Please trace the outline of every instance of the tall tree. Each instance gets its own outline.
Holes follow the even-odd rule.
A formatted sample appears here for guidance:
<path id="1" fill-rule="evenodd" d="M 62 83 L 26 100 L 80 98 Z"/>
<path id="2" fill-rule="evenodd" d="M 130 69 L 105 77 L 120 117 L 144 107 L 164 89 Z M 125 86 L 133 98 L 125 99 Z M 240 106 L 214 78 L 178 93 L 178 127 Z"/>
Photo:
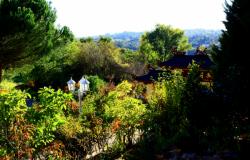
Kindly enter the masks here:
<path id="1" fill-rule="evenodd" d="M 103 38 L 98 41 L 99 42 L 93 42 L 95 41 L 82 43 L 79 46 L 80 52 L 75 56 L 72 68 L 72 74 L 74 74 L 74 76 L 82 76 L 82 74 L 97 75 L 101 77 L 103 79 L 109 80 L 120 81 L 125 75 L 125 69 L 126 65 L 123 64 L 121 59 L 119 47 L 118 49 L 113 42 L 108 38 Z"/>
<path id="2" fill-rule="evenodd" d="M 248 45 L 250 44 L 250 0 L 235 0 L 230 4 L 226 4 L 225 10 L 226 16 L 226 21 L 224 22 L 226 30 L 222 32 L 222 36 L 220 39 L 220 46 L 218 49 L 214 58 L 217 64 L 217 74 L 216 78 L 220 85 L 219 86 L 223 94 L 226 98 L 227 102 L 232 108 L 233 113 L 236 110 L 242 113 L 249 113 L 249 108 L 247 104 L 249 103 L 248 98 L 249 86 L 249 78 L 250 76 L 248 68 L 249 68 L 249 60 L 248 56 L 250 52 Z"/>
<path id="3" fill-rule="evenodd" d="M 191 48 L 191 46 L 188 42 L 188 38 L 184 35 L 184 31 L 183 31 L 179 29 L 172 28 L 171 26 L 167 26 L 158 24 L 154 30 L 150 32 L 146 32 L 141 38 L 140 50 L 141 50 L 146 57 L 146 59 L 151 59 L 163 61 L 169 58 L 172 49 L 178 47 L 176 48 L 180 51 L 186 51 Z M 149 53 L 144 53 L 147 52 Z"/>
<path id="4" fill-rule="evenodd" d="M 68 39 L 65 37 L 70 37 L 69 39 L 72 39 L 72 34 L 66 26 L 61 29 L 57 29 L 53 26 L 56 19 L 56 15 L 55 10 L 53 10 L 46 0 L 1 0 L 0 3 L 0 68 L 0 80 L 1 76 L 2 69 L 8 66 L 24 60 L 31 57 L 36 57 L 44 53 L 48 53 L 48 49 L 52 48 L 56 44 L 60 43 Z"/>

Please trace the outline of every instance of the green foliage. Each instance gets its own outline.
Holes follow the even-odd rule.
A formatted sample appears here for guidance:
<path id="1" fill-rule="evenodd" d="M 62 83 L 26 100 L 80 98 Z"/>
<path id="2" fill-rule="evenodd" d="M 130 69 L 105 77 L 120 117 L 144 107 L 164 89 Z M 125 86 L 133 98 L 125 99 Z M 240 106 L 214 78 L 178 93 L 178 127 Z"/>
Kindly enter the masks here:
<path id="1" fill-rule="evenodd" d="M 89 87 L 90 89 L 90 91 L 95 92 L 99 92 L 101 88 L 103 88 L 106 84 L 107 83 L 96 75 L 94 76 L 87 76 L 87 78 L 90 83 Z"/>
<path id="2" fill-rule="evenodd" d="M 199 65 L 194 62 L 196 61 L 192 61 L 192 64 L 189 64 L 188 69 L 189 69 L 187 81 L 188 85 L 190 85 L 187 89 L 191 91 L 193 89 L 191 88 L 196 89 L 197 89 L 197 88 L 200 84 L 201 79 L 200 74 L 200 69 Z"/>
<path id="3" fill-rule="evenodd" d="M 98 111 L 100 108 L 102 104 L 98 104 L 99 99 L 100 101 L 100 96 L 94 93 L 95 94 L 86 95 L 88 96 L 84 97 L 84 99 L 82 109 L 82 114 L 83 116 L 88 115 L 95 115 Z M 99 115 L 98 112 L 97 114 Z"/>
<path id="4" fill-rule="evenodd" d="M 141 125 L 143 121 L 143 116 L 146 112 L 146 106 L 139 100 L 133 97 L 132 90 L 132 85 L 126 81 L 125 80 L 109 92 L 103 94 L 99 93 L 99 95 L 95 94 L 91 94 L 84 97 L 82 117 L 83 134 L 85 134 L 85 140 L 90 144 L 94 144 L 86 136 L 88 134 L 89 138 L 94 137 L 101 146 L 107 149 L 107 152 L 117 152 L 125 149 L 126 145 L 131 145 L 136 131 L 138 132 Z M 114 137 L 116 140 L 110 144 L 110 137 Z M 110 150 L 112 147 L 112 151 Z"/>
<path id="5" fill-rule="evenodd" d="M 197 127 L 197 122 L 200 121 L 196 118 L 198 117 L 202 118 L 203 115 L 203 117 L 206 116 L 202 114 L 201 110 L 204 109 L 202 104 L 200 103 L 202 95 L 201 90 L 201 86 L 200 82 L 201 82 L 200 74 L 199 65 L 197 64 L 193 61 L 191 65 L 188 66 L 189 70 L 187 80 L 185 87 L 184 95 L 182 98 L 182 102 L 181 104 L 185 107 L 185 111 L 187 115 L 189 120 L 191 121 L 192 127 Z"/>
<path id="6" fill-rule="evenodd" d="M 131 63 L 129 64 L 136 62 L 136 61 L 140 61 L 140 57 L 141 59 L 139 52 L 133 51 L 129 49 L 122 48 L 120 51 L 121 53 L 121 57 L 122 61 L 126 63 Z"/>
<path id="7" fill-rule="evenodd" d="M 189 124 L 187 117 L 187 112 L 185 108 L 182 104 L 182 100 L 184 93 L 186 83 L 184 79 L 178 71 L 175 71 L 172 76 L 167 79 L 163 79 L 155 84 L 154 90 L 150 96 L 149 94 L 148 102 L 149 100 L 150 109 L 147 114 L 147 120 L 144 125 L 146 133 L 146 135 L 153 135 L 157 144 L 158 149 L 167 147 L 168 145 L 175 144 L 180 141 L 182 137 L 187 135 L 187 131 Z"/>
<path id="8" fill-rule="evenodd" d="M 146 85 L 142 83 L 138 83 L 136 84 L 135 85 L 134 91 L 136 95 L 136 96 L 141 95 L 145 93 L 146 93 L 147 89 Z"/>
<path id="9" fill-rule="evenodd" d="M 80 38 L 80 42 L 82 43 L 86 43 L 93 42 L 95 40 L 91 37 L 86 37 L 88 38 Z"/>
<path id="10" fill-rule="evenodd" d="M 13 158 L 17 158 L 18 159 L 29 155 L 32 150 L 30 150 L 30 146 L 32 138 L 31 137 L 34 131 L 34 127 L 29 123 L 24 118 L 28 108 L 26 104 L 26 98 L 30 98 L 30 95 L 24 92 L 19 91 L 15 90 L 10 91 L 12 92 L 4 93 L 0 93 L 0 149 L 0 158 L 8 156 Z"/>
<path id="11" fill-rule="evenodd" d="M 160 59 L 160 55 L 155 51 L 153 50 L 153 46 L 150 44 L 146 38 L 142 38 L 140 47 L 140 51 L 142 54 L 144 58 L 143 60 L 148 63 L 151 64 L 157 64 L 158 60 Z"/>
<path id="12" fill-rule="evenodd" d="M 110 120 L 111 120 L 113 124 L 112 127 L 112 131 L 116 133 L 116 138 L 118 142 L 122 148 L 126 146 L 127 145 L 129 146 L 133 144 L 133 139 L 135 135 L 136 131 L 138 133 L 142 123 L 143 123 L 144 118 L 142 117 L 145 115 L 146 111 L 146 106 L 140 100 L 130 96 L 132 89 L 132 84 L 131 84 L 126 81 L 124 81 L 118 85 L 114 91 L 109 92 L 108 96 L 106 97 L 106 101 L 107 101 L 104 106 L 105 110 L 105 119 Z"/>
<path id="13" fill-rule="evenodd" d="M 206 47 L 205 45 L 199 45 L 201 46 L 197 47 L 197 50 L 203 52 L 205 52 L 207 48 Z"/>
<path id="14" fill-rule="evenodd" d="M 157 24 L 155 30 L 154 30 L 150 32 L 146 32 L 141 38 L 141 42 L 140 49 L 142 53 L 146 55 L 148 58 L 147 54 L 151 55 L 154 61 L 160 60 L 161 61 L 167 60 L 171 55 L 172 53 L 171 54 L 172 49 L 176 47 L 179 51 L 186 51 L 190 49 L 191 49 L 191 45 L 188 42 L 188 38 L 184 36 L 184 32 L 183 31 L 179 29 L 175 29 L 170 26 L 168 26 Z M 157 52 L 157 57 L 156 55 L 154 52 Z"/>
<path id="15" fill-rule="evenodd" d="M 90 93 L 84 98 L 82 108 L 82 114 L 77 118 L 72 118 L 76 116 L 75 113 L 67 118 L 67 122 L 60 127 L 59 134 L 65 139 L 67 148 L 69 148 L 69 151 L 72 152 L 71 154 L 73 157 L 79 155 L 86 155 L 86 153 L 92 154 L 93 150 L 93 147 L 101 149 L 108 145 L 108 137 L 110 136 L 109 127 L 110 124 L 104 122 L 103 117 L 103 109 L 102 105 L 106 102 L 103 99 L 103 97 L 96 93 Z"/>
<path id="16" fill-rule="evenodd" d="M 91 42 L 81 43 L 79 47 L 80 49 L 80 53 L 75 56 L 74 59 L 74 66 L 72 66 L 73 73 L 72 74 L 77 77 L 81 77 L 83 73 L 89 75 L 97 75 L 101 78 L 106 80 L 110 80 L 114 79 L 119 82 L 121 78 L 122 79 L 125 74 L 125 68 L 121 61 L 120 52 L 118 48 L 114 45 L 114 43 L 108 40 L 103 39 L 97 42 Z"/>
<path id="17" fill-rule="evenodd" d="M 4 81 L 0 82 L 0 90 L 9 90 L 14 89 L 14 88 L 16 85 L 16 83 L 8 81 L 9 80 L 2 80 Z"/>
<path id="18" fill-rule="evenodd" d="M 136 123 L 138 123 L 141 118 L 141 116 L 146 112 L 145 105 L 139 100 L 129 96 L 132 90 L 132 85 L 125 81 L 123 82 L 117 86 L 115 90 L 110 92 L 107 97 L 108 101 L 105 106 L 105 113 L 109 120 L 110 119 L 117 119 L 121 120 L 124 125 L 130 125 L 134 127 L 135 127 Z"/>
<path id="19" fill-rule="evenodd" d="M 73 79 L 80 79 L 83 74 L 90 75 L 98 75 L 102 79 L 119 81 L 128 75 L 126 72 L 127 65 L 123 64 L 122 60 L 120 56 L 120 50 L 114 46 L 113 42 L 105 41 L 104 40 L 97 43 L 95 42 L 89 42 L 81 43 L 77 41 L 72 42 L 60 47 L 53 49 L 48 55 L 44 56 L 39 60 L 33 63 L 33 65 L 28 65 L 18 69 L 12 71 L 8 70 L 9 74 L 8 77 L 20 82 L 22 79 L 24 84 L 29 80 L 35 81 L 35 89 L 45 86 L 51 86 L 55 88 L 59 87 L 61 88 L 65 87 L 67 80 L 68 82 L 69 77 L 73 77 Z M 90 77 L 90 81 L 94 80 L 90 84 L 91 90 L 95 91 L 103 85 L 103 83 L 95 77 Z"/>
<path id="20" fill-rule="evenodd" d="M 65 117 L 66 110 L 68 109 L 68 101 L 72 100 L 72 95 L 64 93 L 60 90 L 56 91 L 50 88 L 44 88 L 39 91 L 39 102 L 34 104 L 30 109 L 26 104 L 26 100 L 31 98 L 31 96 L 24 92 L 16 90 L 12 90 L 5 93 L 0 93 L 0 137 L 0 158 L 21 159 L 29 159 L 32 157 L 36 157 L 40 154 L 45 155 L 46 150 L 46 146 L 50 144 L 52 149 L 56 149 L 54 154 L 61 153 L 59 148 L 55 144 L 55 132 L 64 124 L 66 120 L 73 121 L 75 119 Z M 64 133 L 69 136 L 73 134 L 72 132 L 66 132 L 70 125 L 64 125 Z"/>
<path id="21" fill-rule="evenodd" d="M 219 109 L 218 114 L 215 119 L 217 122 L 215 127 L 217 131 L 222 131 L 218 137 L 222 137 L 221 139 L 223 144 L 233 143 L 232 146 L 238 146 L 234 138 L 240 135 L 245 134 L 249 136 L 250 131 L 249 126 L 249 120 L 250 112 L 248 104 L 249 95 L 245 93 L 249 93 L 250 80 L 249 69 L 249 61 L 248 54 L 249 52 L 248 45 L 250 42 L 249 38 L 241 38 L 250 36 L 250 23 L 249 19 L 250 15 L 250 1 L 246 0 L 235 0 L 230 3 L 226 3 L 225 8 L 226 17 L 226 21 L 224 22 L 226 30 L 224 30 L 220 39 L 220 46 L 214 47 L 213 58 L 216 64 L 215 74 L 215 91 L 221 100 L 221 104 Z M 242 152 L 247 155 L 249 153 L 244 148 L 250 147 L 249 146 L 249 139 L 243 138 L 244 143 L 248 143 L 248 145 L 242 147 Z M 243 120 L 242 116 L 243 117 L 247 117 L 248 120 Z M 227 136 L 221 136 L 226 132 L 227 132 Z M 225 123 L 224 127 L 221 127 L 223 123 Z"/>
<path id="22" fill-rule="evenodd" d="M 49 115 L 50 114 L 52 115 L 49 116 L 53 117 L 52 114 L 53 115 L 58 112 L 60 113 L 59 111 L 65 110 L 67 106 L 66 106 L 65 102 L 71 100 L 72 98 L 71 94 L 67 94 L 63 92 L 63 91 L 59 89 L 58 91 L 54 91 L 54 89 L 49 88 L 45 87 L 39 91 L 39 98 L 38 96 L 41 105 L 45 107 L 45 108 L 39 111 L 45 113 Z"/>
<path id="23" fill-rule="evenodd" d="M 178 51 L 182 51 L 183 52 L 184 51 L 185 52 L 191 49 L 192 47 L 190 43 L 189 42 L 188 37 L 187 37 L 183 35 L 182 36 L 178 42 L 177 49 Z"/>
<path id="24" fill-rule="evenodd" d="M 103 36 L 100 36 L 98 42 L 99 43 L 111 43 L 112 42 L 112 38 Z"/>
<path id="25" fill-rule="evenodd" d="M 0 35 L 2 38 L 0 42 L 1 58 L 1 63 L 8 64 L 26 56 L 28 50 L 34 51 L 35 49 L 39 50 L 42 47 L 50 45 L 52 37 L 51 37 L 53 26 L 55 19 L 55 13 L 47 3 L 45 0 L 41 0 L 37 3 L 31 0 L 25 3 L 21 1 L 9 1 L 5 0 L 1 1 L 0 5 L 1 25 L 1 31 Z M 47 41 L 43 40 L 47 39 Z"/>
<path id="26" fill-rule="evenodd" d="M 139 51 L 135 51 L 128 49 L 122 48 L 121 50 L 120 48 L 120 53 L 121 61 L 127 65 L 126 68 L 126 72 L 127 72 L 133 75 L 140 75 L 144 73 L 145 71 L 145 55 L 141 54 Z M 130 77 L 127 77 L 127 79 L 130 79 Z M 151 62 L 151 58 L 149 61 Z"/>
<path id="27" fill-rule="evenodd" d="M 164 109 L 167 104 L 167 94 L 166 90 L 167 90 L 165 83 L 164 85 L 164 80 L 163 82 L 157 82 L 155 85 L 155 87 L 153 92 L 150 96 L 149 94 L 148 101 L 149 99 L 149 104 L 153 110 L 152 109 L 152 113 L 154 111 L 158 111 L 156 110 L 162 111 L 164 106 Z"/>
<path id="28" fill-rule="evenodd" d="M 65 118 L 65 123 L 63 123 L 63 124 L 59 126 L 59 130 L 58 132 L 62 134 L 66 137 L 66 139 L 74 138 L 78 136 L 77 135 L 81 134 L 83 131 L 83 127 L 81 125 L 80 120 L 79 118 L 75 118 L 71 116 Z"/>
<path id="29" fill-rule="evenodd" d="M 248 97 L 245 93 L 249 92 L 249 74 L 248 67 L 249 63 L 248 54 L 249 50 L 247 46 L 250 42 L 249 38 L 242 40 L 242 34 L 245 37 L 249 37 L 250 35 L 249 31 L 250 25 L 249 19 L 250 15 L 249 9 L 250 5 L 249 1 L 245 0 L 234 0 L 231 5 L 227 4 L 225 8 L 226 17 L 225 26 L 226 30 L 222 34 L 220 41 L 220 46 L 217 50 L 214 56 L 217 66 L 215 77 L 219 84 L 218 86 L 218 90 L 227 97 L 228 103 L 233 105 L 226 108 L 228 109 L 232 108 L 236 111 L 249 114 L 249 108 L 246 104 L 248 103 Z"/>
<path id="30" fill-rule="evenodd" d="M 28 76 L 31 80 L 35 81 L 37 86 L 35 87 L 51 86 L 56 87 L 61 86 L 59 87 L 65 86 L 65 85 L 68 80 L 68 79 L 72 73 L 72 65 L 74 65 L 73 60 L 74 62 L 74 58 L 80 51 L 78 42 L 74 41 L 65 45 L 66 46 L 59 47 L 51 51 L 50 55 L 45 56 L 38 61 L 34 63 L 34 65 L 31 70 L 26 76 Z"/>
<path id="31" fill-rule="evenodd" d="M 167 89 L 166 91 L 167 93 L 167 99 L 169 99 L 168 103 L 169 103 L 170 106 L 179 107 L 181 107 L 180 104 L 183 93 L 185 82 L 185 81 L 180 72 L 179 71 L 175 71 L 173 76 L 170 80 L 166 80 L 165 84 Z"/>
<path id="32" fill-rule="evenodd" d="M 1 25 L 0 32 L 0 71 L 7 66 L 12 65 L 18 62 L 22 64 L 24 60 L 29 60 L 30 62 L 30 58 L 37 58 L 46 53 L 53 47 L 63 43 L 63 44 L 69 40 L 72 40 L 73 36 L 68 27 L 64 27 L 60 29 L 55 29 L 54 24 L 56 17 L 55 10 L 52 9 L 49 3 L 45 0 L 29 0 L 25 1 L 13 0 L 10 1 L 6 0 L 2 0 L 0 3 L 0 21 Z M 0 80 L 2 74 L 0 72 Z"/>
<path id="33" fill-rule="evenodd" d="M 22 116 L 23 116 L 27 109 L 26 102 L 26 98 L 27 98 L 30 96 L 26 93 L 24 93 L 20 91 L 15 90 L 11 91 L 13 92 L 0 94 L 1 98 L 0 104 L 1 108 L 1 115 L 2 113 L 1 119 L 1 123 L 4 123 L 9 124 L 14 121 L 15 115 L 15 114 L 19 114 Z M 4 124 L 0 126 L 5 126 Z"/>
<path id="34" fill-rule="evenodd" d="M 55 88 L 61 87 L 62 89 L 65 85 L 71 75 L 72 77 L 72 72 L 73 60 L 76 55 L 80 52 L 79 46 L 79 42 L 75 41 L 72 42 L 67 44 L 63 46 L 55 48 L 49 52 L 51 53 L 30 64 L 24 65 L 20 67 L 11 68 L 5 71 L 4 74 L 4 78 L 12 80 L 15 82 L 24 84 L 26 90 L 29 87 L 36 90 L 35 91 L 44 86 L 51 86 Z M 34 83 L 34 86 L 30 86 L 27 84 L 31 81 L 35 82 Z"/>
<path id="35" fill-rule="evenodd" d="M 3 70 L 3 80 L 5 79 L 9 81 L 13 81 L 17 83 L 27 83 L 30 79 L 29 73 L 30 73 L 33 67 L 31 64 L 25 64 L 27 65 L 23 65 L 19 67 L 8 68 L 8 69 Z"/>
<path id="36" fill-rule="evenodd" d="M 40 90 L 39 91 L 39 104 L 36 105 L 29 109 L 29 112 L 27 116 L 28 120 L 36 126 L 36 130 L 34 136 L 34 144 L 36 148 L 49 143 L 53 141 L 55 137 L 54 136 L 53 132 L 57 130 L 59 126 L 65 123 L 65 119 L 64 112 L 67 108 L 67 104 L 66 102 L 70 101 L 72 99 L 72 95 L 64 93 L 60 90 L 56 91 L 53 90 L 55 89 L 47 88 L 46 87 Z"/>

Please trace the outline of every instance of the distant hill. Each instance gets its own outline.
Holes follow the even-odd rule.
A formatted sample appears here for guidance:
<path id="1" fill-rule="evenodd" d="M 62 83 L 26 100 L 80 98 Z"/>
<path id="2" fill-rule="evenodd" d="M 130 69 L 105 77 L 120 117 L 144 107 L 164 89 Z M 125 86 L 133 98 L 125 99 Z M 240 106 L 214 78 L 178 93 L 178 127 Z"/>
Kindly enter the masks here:
<path id="1" fill-rule="evenodd" d="M 192 44 L 193 48 L 194 49 L 201 45 L 209 46 L 211 44 L 217 44 L 218 42 L 218 40 L 221 34 L 221 32 L 220 30 L 216 30 L 196 29 L 191 29 L 189 30 L 185 30 L 185 35 L 189 38 L 189 42 Z M 117 46 L 121 48 L 128 48 L 132 50 L 137 50 L 139 46 L 139 42 L 140 36 L 144 33 L 142 32 L 121 32 L 123 33 L 108 34 L 102 35 L 104 36 L 111 37 L 114 41 Z M 93 38 L 96 39 L 97 37 Z"/>
<path id="2" fill-rule="evenodd" d="M 110 34 L 106 34 L 103 36 L 111 37 L 114 41 L 117 46 L 117 47 L 124 48 L 128 48 L 132 50 L 137 50 L 139 46 L 139 42 L 140 36 L 144 33 L 142 32 L 121 32 L 123 33 Z"/>
<path id="3" fill-rule="evenodd" d="M 185 30 L 185 34 L 188 38 L 190 43 L 192 44 L 193 48 L 196 48 L 202 45 L 208 46 L 212 44 L 218 44 L 218 41 L 221 34 L 221 30 L 213 30 L 197 29 L 193 29 L 191 30 Z"/>

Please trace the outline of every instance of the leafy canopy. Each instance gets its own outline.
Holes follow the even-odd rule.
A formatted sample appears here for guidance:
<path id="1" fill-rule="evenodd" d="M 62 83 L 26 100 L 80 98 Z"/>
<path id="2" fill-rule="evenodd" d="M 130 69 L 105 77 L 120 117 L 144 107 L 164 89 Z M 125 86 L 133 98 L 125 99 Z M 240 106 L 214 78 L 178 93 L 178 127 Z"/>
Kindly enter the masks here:
<path id="1" fill-rule="evenodd" d="M 38 57 L 42 54 L 48 53 L 48 50 L 54 46 L 73 39 L 73 36 L 69 29 L 70 28 L 65 27 L 58 29 L 55 28 L 54 23 L 56 20 L 56 15 L 55 10 L 52 9 L 49 3 L 45 0 L 5 0 L 1 0 L 0 3 L 0 61 L 0 71 L 7 66 L 12 65 L 25 59 L 32 57 Z"/>
<path id="2" fill-rule="evenodd" d="M 188 42 L 188 38 L 184 35 L 184 31 L 183 31 L 179 29 L 172 28 L 171 26 L 167 26 L 159 24 L 158 24 L 154 30 L 150 32 L 146 32 L 141 38 L 141 43 L 140 48 L 141 52 L 145 54 L 146 60 L 149 60 L 150 62 L 154 62 L 158 60 L 163 61 L 167 59 L 171 56 L 171 53 L 172 49 L 177 48 L 178 51 L 186 51 L 190 49 L 191 49 L 191 45 Z"/>

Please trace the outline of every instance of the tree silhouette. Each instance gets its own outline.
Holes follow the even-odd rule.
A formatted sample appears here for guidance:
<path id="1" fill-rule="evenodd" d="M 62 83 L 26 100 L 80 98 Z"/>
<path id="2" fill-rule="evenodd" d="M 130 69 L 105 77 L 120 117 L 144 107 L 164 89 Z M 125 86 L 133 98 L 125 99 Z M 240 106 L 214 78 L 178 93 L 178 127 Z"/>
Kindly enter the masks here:
<path id="1" fill-rule="evenodd" d="M 226 21 L 224 22 L 226 30 L 222 32 L 222 36 L 220 39 L 220 47 L 218 48 L 216 56 L 214 57 L 217 65 L 216 79 L 220 90 L 228 104 L 230 104 L 232 111 L 239 111 L 244 114 L 249 113 L 248 101 L 247 94 L 249 90 L 249 76 L 250 78 L 248 67 L 250 61 L 248 57 L 250 51 L 248 46 L 250 43 L 250 0 L 234 0 L 231 5 L 226 3 L 225 9 L 226 17 Z"/>

